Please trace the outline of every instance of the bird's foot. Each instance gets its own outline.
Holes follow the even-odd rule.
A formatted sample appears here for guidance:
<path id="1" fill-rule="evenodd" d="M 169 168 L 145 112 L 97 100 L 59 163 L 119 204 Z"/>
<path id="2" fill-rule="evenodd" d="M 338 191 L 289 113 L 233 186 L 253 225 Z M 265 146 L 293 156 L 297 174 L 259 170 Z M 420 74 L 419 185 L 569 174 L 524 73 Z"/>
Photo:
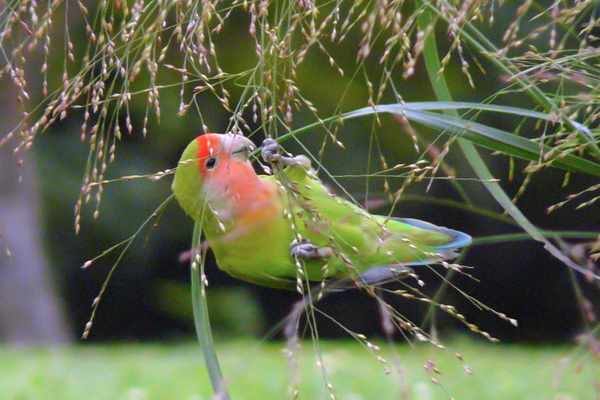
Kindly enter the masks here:
<path id="1" fill-rule="evenodd" d="M 290 253 L 292 257 L 297 258 L 301 258 L 307 260 L 315 259 L 318 260 L 329 258 L 334 254 L 331 248 L 327 247 L 320 248 L 314 245 L 307 239 L 303 239 L 299 242 L 295 240 L 290 245 Z"/>
<path id="2" fill-rule="evenodd" d="M 286 166 L 302 166 L 310 169 L 310 161 L 307 157 L 302 155 L 294 157 L 291 157 L 282 155 L 281 147 L 274 139 L 270 138 L 266 138 L 262 143 L 262 147 L 261 154 L 263 159 L 266 163 L 271 164 L 281 162 Z"/>
<path id="3" fill-rule="evenodd" d="M 278 143 L 274 139 L 270 138 L 266 138 L 262 144 L 262 148 L 261 153 L 263 160 L 267 163 L 274 163 L 280 161 L 281 157 L 280 152 L 280 147 Z"/>

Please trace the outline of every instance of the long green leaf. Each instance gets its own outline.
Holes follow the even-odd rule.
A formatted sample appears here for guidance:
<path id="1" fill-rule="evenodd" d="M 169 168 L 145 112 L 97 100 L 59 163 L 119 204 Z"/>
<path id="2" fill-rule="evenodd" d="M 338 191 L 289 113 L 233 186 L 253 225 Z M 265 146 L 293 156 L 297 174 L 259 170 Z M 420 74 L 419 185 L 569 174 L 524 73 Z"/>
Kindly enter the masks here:
<path id="1" fill-rule="evenodd" d="M 347 113 L 343 117 L 347 119 L 384 112 L 399 115 L 418 123 L 437 129 L 446 134 L 460 134 L 462 138 L 481 146 L 513 156 L 531 161 L 539 162 L 543 161 L 543 155 L 551 151 L 550 147 L 515 134 L 472 121 L 466 120 L 454 115 L 443 115 L 421 110 L 453 110 L 467 108 L 495 111 L 545 120 L 552 120 L 548 115 L 512 107 L 495 106 L 473 103 L 455 103 L 447 102 L 423 102 L 415 103 L 378 105 L 373 107 L 367 107 Z M 575 172 L 584 173 L 600 176 L 600 164 L 588 160 L 572 154 L 565 154 L 543 162 L 547 165 Z"/>
<path id="2" fill-rule="evenodd" d="M 230 400 L 230 398 L 221 370 L 211 330 L 204 281 L 200 278 L 203 273 L 203 262 L 201 262 L 197 252 L 200 248 L 201 238 L 201 227 L 197 222 L 194 227 L 193 242 L 192 246 L 193 252 L 191 267 L 191 284 L 193 311 L 195 326 L 209 376 L 216 398 L 223 400 Z"/>
<path id="3" fill-rule="evenodd" d="M 462 109 L 488 111 L 532 118 L 545 121 L 556 122 L 556 118 L 548 114 L 515 107 L 477 103 L 444 101 L 430 102 L 398 103 L 367 107 L 345 113 L 340 116 L 333 116 L 316 123 L 305 126 L 280 137 L 283 142 L 288 136 L 300 134 L 325 123 L 381 113 L 389 113 L 402 116 L 410 120 L 439 130 L 443 133 L 452 135 L 459 134 L 463 138 L 480 146 L 512 156 L 530 161 L 539 162 L 545 165 L 574 172 L 600 176 L 600 163 L 592 161 L 570 153 L 561 154 L 547 160 L 543 159 L 544 155 L 551 153 L 552 148 L 542 143 L 496 128 L 459 117 L 456 113 L 443 115 L 429 111 L 436 110 L 449 111 Z M 592 135 L 588 128 L 572 120 L 572 124 L 587 135 Z"/>

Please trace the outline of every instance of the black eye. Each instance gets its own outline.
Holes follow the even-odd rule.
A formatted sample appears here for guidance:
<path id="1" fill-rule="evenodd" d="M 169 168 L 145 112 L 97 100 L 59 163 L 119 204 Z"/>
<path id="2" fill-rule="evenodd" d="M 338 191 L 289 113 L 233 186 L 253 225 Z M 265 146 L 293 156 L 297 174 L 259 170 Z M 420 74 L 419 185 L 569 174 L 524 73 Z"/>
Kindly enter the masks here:
<path id="1" fill-rule="evenodd" d="M 215 157 L 209 157 L 205 162 L 205 167 L 210 170 L 215 168 L 217 164 L 217 158 Z"/>

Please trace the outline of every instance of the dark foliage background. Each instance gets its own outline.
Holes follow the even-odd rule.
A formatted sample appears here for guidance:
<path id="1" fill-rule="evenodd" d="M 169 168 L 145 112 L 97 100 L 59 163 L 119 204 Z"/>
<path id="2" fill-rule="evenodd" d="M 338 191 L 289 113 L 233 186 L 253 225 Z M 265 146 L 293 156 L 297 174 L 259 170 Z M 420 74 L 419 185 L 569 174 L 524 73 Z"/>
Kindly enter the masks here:
<path id="1" fill-rule="evenodd" d="M 73 210 L 81 185 L 88 147 L 77 140 L 82 116 L 75 113 L 56 123 L 35 141 L 31 163 L 35 165 L 40 187 L 45 246 L 73 334 L 80 335 L 90 316 L 90 307 L 119 252 L 106 256 L 83 271 L 82 264 L 133 234 L 170 193 L 170 176 L 154 183 L 146 178 L 106 184 L 98 220 L 93 220 L 93 206 L 85 208 L 81 233 L 75 235 Z M 442 301 L 455 305 L 469 320 L 504 341 L 572 341 L 581 330 L 583 319 L 571 281 L 579 280 L 585 290 L 592 290 L 581 276 L 576 276 L 535 242 L 524 240 L 470 246 L 461 262 L 472 267 L 471 277 L 454 276 L 451 281 L 468 295 L 519 321 L 517 328 L 472 305 L 466 297 L 449 288 L 443 292 Z M 172 340 L 191 337 L 193 330 L 189 292 L 189 267 L 178 259 L 191 243 L 192 223 L 172 201 L 151 230 L 144 231 L 121 260 L 103 298 L 89 340 Z M 106 178 L 152 173 L 175 167 L 184 146 L 202 131 L 202 122 L 213 132 L 224 132 L 230 117 L 209 93 L 197 95 L 205 119 L 201 122 L 192 108 L 184 117 L 178 117 L 179 87 L 174 86 L 161 91 L 161 121 L 151 116 L 146 139 L 141 133 L 146 98 L 133 98 L 130 110 L 134 134 L 124 134 Z M 216 332 L 227 337 L 244 334 L 264 335 L 288 313 L 298 294 L 250 285 L 231 278 L 218 269 L 211 258 L 208 269 L 209 301 Z M 564 173 L 556 170 L 544 170 L 534 176 L 517 204 L 538 227 L 554 230 L 598 230 L 598 214 L 592 206 L 576 211 L 570 205 L 548 215 L 547 207 L 594 183 L 594 178 L 572 175 L 567 189 L 562 187 Z M 427 182 L 412 185 L 393 215 L 418 218 L 467 232 L 476 238 L 518 232 L 519 228 L 472 212 L 431 203 L 428 199 L 460 199 L 450 182 L 439 180 L 426 192 Z M 347 73 L 341 78 L 320 53 L 309 53 L 296 81 L 305 96 L 313 100 L 323 115 L 329 115 L 340 103 L 340 93 L 347 89 L 342 108 L 349 110 L 365 106 L 365 85 L 348 79 L 357 70 L 355 51 L 341 46 L 333 56 Z M 334 175 L 361 174 L 379 158 L 374 150 L 369 158 L 369 134 L 373 122 L 367 118 L 346 122 L 340 135 L 346 150 L 329 147 L 322 164 Z M 349 329 L 367 334 L 380 332 L 380 320 L 375 302 L 363 292 L 354 290 L 328 296 L 320 307 Z M 223 69 L 240 72 L 256 63 L 252 41 L 247 37 L 248 15 L 234 13 L 224 31 L 214 37 Z M 456 59 L 447 67 L 447 76 L 457 100 L 480 101 L 497 92 L 505 83 L 495 74 L 484 74 L 472 67 L 476 88 L 471 89 Z M 377 132 L 388 164 L 415 162 L 419 157 L 400 124 L 385 116 Z M 433 100 L 423 66 L 418 62 L 416 76 L 404 81 L 398 76 L 405 101 Z M 501 156 L 485 155 L 508 193 L 515 196 L 524 178 L 519 174 L 509 180 L 509 161 Z M 382 182 L 371 178 L 367 188 L 364 178 L 340 179 L 347 191 L 363 201 L 367 189 L 373 198 L 381 197 Z M 476 205 L 502 213 L 478 182 L 464 183 Z M 428 309 L 416 302 L 386 298 L 412 320 L 422 320 Z M 458 321 L 436 313 L 436 329 L 443 335 L 466 331 Z M 434 297 L 442 281 L 434 272 L 425 269 L 417 271 L 426 283 L 424 292 Z M 317 154 L 325 134 L 317 128 L 299 138 L 310 151 Z M 489 37 L 498 42 L 509 21 L 500 16 L 491 27 L 483 27 Z M 474 176 L 458 155 L 451 152 L 448 160 L 460 178 Z M 482 122 L 511 131 L 518 120 L 483 116 Z M 324 337 L 344 336 L 342 330 L 327 320 L 320 321 L 319 332 Z M 502 97 L 503 104 L 531 107 L 527 99 L 518 93 Z M 78 48 L 86 39 L 81 20 L 69 22 L 78 36 L 71 38 Z M 179 76 L 165 67 L 158 70 L 165 82 L 178 82 Z M 310 117 L 299 112 L 293 124 L 300 127 L 310 121 Z M 50 81 L 60 85 L 59 69 L 50 67 Z M 51 64 L 60 66 L 65 54 L 51 54 Z M 294 154 L 304 151 L 291 141 L 283 146 Z M 436 134 L 416 125 L 418 133 L 432 140 Z M 382 68 L 375 59 L 367 60 L 366 70 Z M 233 85 L 229 88 L 233 99 L 244 88 Z M 444 30 L 440 32 L 442 49 L 449 46 Z M 251 138 L 259 145 L 265 134 L 260 131 Z M 2 105 L 2 113 L 11 113 L 9 100 Z M 26 67 L 34 71 L 40 66 L 33 60 Z M 508 17 L 517 3 L 505 5 Z M 526 164 L 516 161 L 516 171 L 521 171 Z M 5 98 L 12 99 L 10 89 L 5 89 Z M 178 54 L 172 52 L 166 58 L 175 60 Z M 349 38 L 346 43 L 358 43 L 358 38 Z M 390 95 L 381 102 L 395 102 Z M 126 115 L 118 116 L 124 127 Z M 494 70 L 483 62 L 483 70 Z M 387 213 L 385 206 L 375 212 Z"/>

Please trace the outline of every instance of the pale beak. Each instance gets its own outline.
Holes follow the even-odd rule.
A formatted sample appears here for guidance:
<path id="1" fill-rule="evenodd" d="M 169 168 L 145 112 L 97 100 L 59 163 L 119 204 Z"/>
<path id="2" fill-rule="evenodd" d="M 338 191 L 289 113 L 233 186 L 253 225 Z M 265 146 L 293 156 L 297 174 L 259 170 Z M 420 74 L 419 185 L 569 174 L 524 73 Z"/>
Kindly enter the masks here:
<path id="1" fill-rule="evenodd" d="M 225 151 L 233 156 L 244 160 L 248 160 L 252 152 L 256 150 L 256 147 L 252 141 L 245 137 L 239 134 L 234 134 L 228 133 L 222 135 L 222 147 Z"/>

